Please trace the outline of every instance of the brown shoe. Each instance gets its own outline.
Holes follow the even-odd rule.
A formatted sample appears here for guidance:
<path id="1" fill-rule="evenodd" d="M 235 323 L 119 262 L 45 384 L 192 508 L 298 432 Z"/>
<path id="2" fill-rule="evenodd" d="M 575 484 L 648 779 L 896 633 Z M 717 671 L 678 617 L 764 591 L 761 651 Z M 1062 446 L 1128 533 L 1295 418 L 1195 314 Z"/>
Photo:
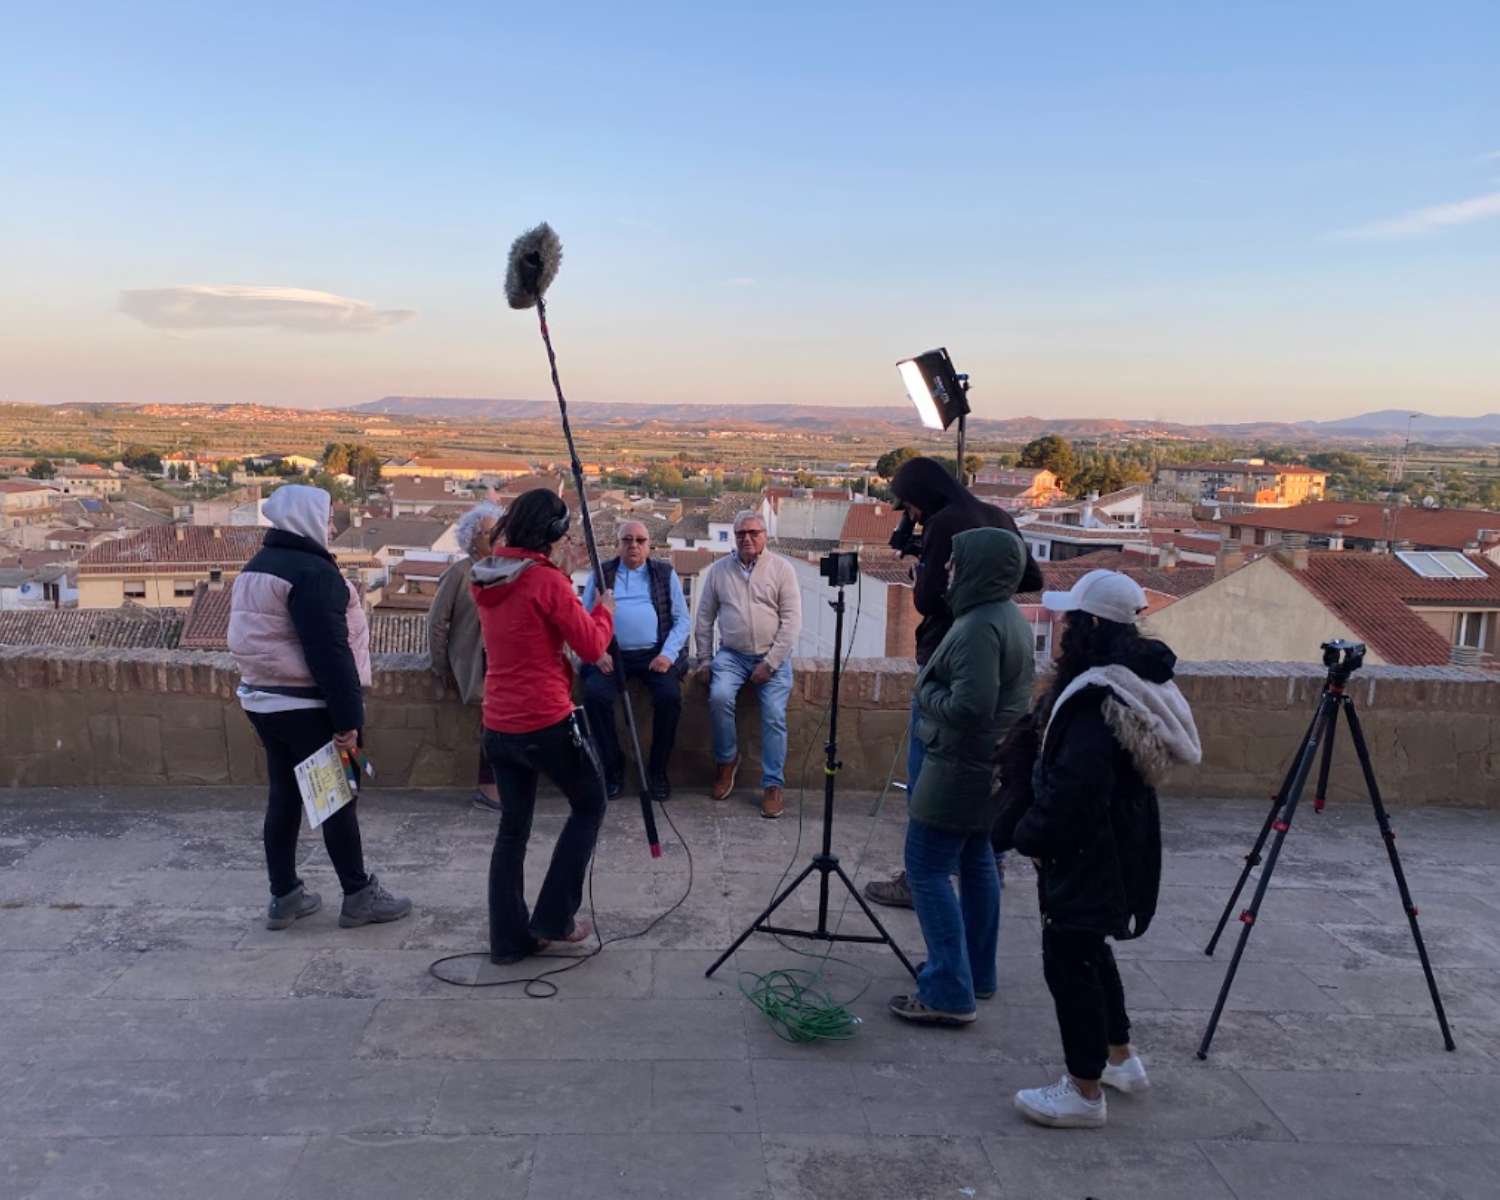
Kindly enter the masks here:
<path id="1" fill-rule="evenodd" d="M 719 801 L 725 800 L 733 790 L 741 757 L 737 756 L 728 763 L 718 764 L 717 771 L 711 793 L 712 799 Z"/>
<path id="2" fill-rule="evenodd" d="M 782 786 L 768 786 L 764 791 L 761 809 L 762 818 L 773 819 L 779 818 L 783 815 L 784 807 Z"/>

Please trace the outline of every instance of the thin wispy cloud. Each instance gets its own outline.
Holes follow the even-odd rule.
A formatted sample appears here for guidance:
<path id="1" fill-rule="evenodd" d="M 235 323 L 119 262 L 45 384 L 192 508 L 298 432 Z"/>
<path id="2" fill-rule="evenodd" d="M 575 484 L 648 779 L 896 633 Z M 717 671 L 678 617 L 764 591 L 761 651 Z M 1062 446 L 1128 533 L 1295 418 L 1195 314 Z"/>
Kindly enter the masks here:
<path id="1" fill-rule="evenodd" d="M 728 287 L 743 288 L 752 287 L 756 285 L 757 281 L 754 277 L 746 276 L 734 276 L 725 281 Z"/>
<path id="2" fill-rule="evenodd" d="M 368 303 L 325 292 L 290 287 L 230 285 L 189 285 L 121 291 L 118 310 L 154 328 L 174 331 L 222 328 L 269 328 L 308 333 L 355 333 L 377 331 L 408 320 L 416 315 L 412 309 L 378 309 Z"/>
<path id="3" fill-rule="evenodd" d="M 1493 191 L 1460 201 L 1418 209 L 1396 217 L 1371 223 L 1343 231 L 1338 236 L 1343 238 L 1365 240 L 1395 239 L 1420 236 L 1500 217 L 1500 191 Z"/>

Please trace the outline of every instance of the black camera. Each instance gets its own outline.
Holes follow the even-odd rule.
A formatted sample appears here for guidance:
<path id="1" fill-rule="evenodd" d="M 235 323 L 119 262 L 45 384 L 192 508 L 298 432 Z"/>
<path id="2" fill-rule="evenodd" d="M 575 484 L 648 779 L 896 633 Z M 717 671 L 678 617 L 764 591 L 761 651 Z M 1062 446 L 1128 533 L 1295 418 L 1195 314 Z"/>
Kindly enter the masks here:
<path id="1" fill-rule="evenodd" d="M 910 555 L 920 557 L 923 550 L 923 537 L 916 532 L 916 520 L 908 513 L 903 513 L 902 520 L 891 536 L 888 544 L 903 556 Z"/>
<path id="2" fill-rule="evenodd" d="M 820 574 L 832 587 L 842 587 L 854 585 L 858 576 L 858 556 L 856 551 L 828 553 L 820 561 Z"/>
<path id="3" fill-rule="evenodd" d="M 1323 665 L 1333 674 L 1344 680 L 1363 665 L 1366 649 L 1366 644 L 1337 639 L 1321 643 Z"/>

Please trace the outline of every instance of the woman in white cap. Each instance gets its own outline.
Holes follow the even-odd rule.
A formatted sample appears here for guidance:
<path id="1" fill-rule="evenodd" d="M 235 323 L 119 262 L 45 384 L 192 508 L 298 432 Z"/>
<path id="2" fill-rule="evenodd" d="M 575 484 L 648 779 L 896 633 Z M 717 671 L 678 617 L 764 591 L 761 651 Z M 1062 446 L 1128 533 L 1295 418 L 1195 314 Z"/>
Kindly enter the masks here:
<path id="1" fill-rule="evenodd" d="M 1056 1008 L 1067 1070 L 1056 1085 L 1017 1092 L 1014 1103 L 1028 1120 L 1054 1127 L 1100 1127 L 1107 1117 L 1102 1084 L 1130 1094 L 1148 1089 L 1148 1076 L 1132 1045 L 1121 980 L 1106 938 L 1139 938 L 1154 915 L 1160 876 L 1161 841 L 1155 785 L 1173 762 L 1197 763 L 1202 755 L 1190 708 L 1172 679 L 1175 656 L 1163 642 L 1141 636 L 1134 624 L 1148 602 L 1140 585 L 1121 573 L 1099 570 L 1085 574 L 1069 592 L 1044 592 L 1045 607 L 1068 614 L 1054 679 L 1037 715 L 1038 746 L 1029 786 L 1007 773 L 1008 803 L 997 828 L 997 841 L 1031 856 L 1038 863 L 1045 977 Z"/>

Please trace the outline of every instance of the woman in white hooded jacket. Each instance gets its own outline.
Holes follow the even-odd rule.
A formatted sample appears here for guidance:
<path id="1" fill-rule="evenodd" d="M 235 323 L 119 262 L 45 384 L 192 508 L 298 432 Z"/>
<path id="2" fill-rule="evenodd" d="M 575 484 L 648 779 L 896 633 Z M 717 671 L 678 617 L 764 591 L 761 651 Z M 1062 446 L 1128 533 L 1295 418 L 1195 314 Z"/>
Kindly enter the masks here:
<path id="1" fill-rule="evenodd" d="M 228 641 L 242 677 L 237 696 L 266 751 L 269 791 L 263 834 L 271 896 L 266 927 L 281 930 L 321 908 L 321 897 L 306 890 L 296 870 L 296 846 L 302 818 L 302 802 L 294 772 L 295 766 L 332 740 L 342 751 L 356 748 L 364 721 L 362 689 L 371 679 L 368 623 L 356 588 L 344 579 L 327 547 L 331 503 L 326 490 L 286 484 L 267 500 L 262 511 L 271 523 L 263 544 L 233 583 Z M 325 820 L 320 828 L 344 895 L 339 924 L 348 927 L 399 919 L 411 911 L 410 901 L 390 895 L 365 868 L 355 800 Z"/>

